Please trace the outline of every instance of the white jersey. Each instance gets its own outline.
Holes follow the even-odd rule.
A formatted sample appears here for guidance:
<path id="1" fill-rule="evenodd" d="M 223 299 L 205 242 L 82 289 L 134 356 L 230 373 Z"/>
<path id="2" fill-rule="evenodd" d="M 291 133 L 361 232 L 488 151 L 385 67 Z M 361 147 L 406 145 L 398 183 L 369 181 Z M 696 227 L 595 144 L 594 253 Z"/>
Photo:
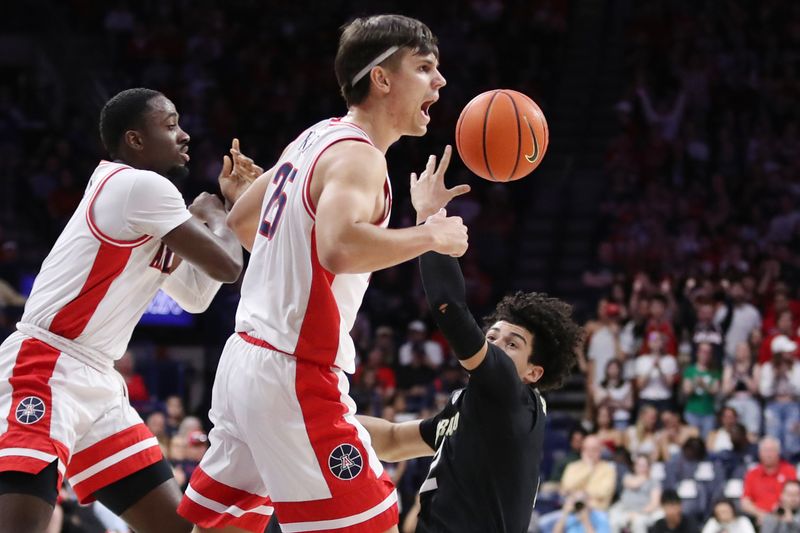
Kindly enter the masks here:
<path id="1" fill-rule="evenodd" d="M 90 364 L 109 366 L 124 353 L 134 328 L 154 296 L 169 276 L 173 254 L 159 239 L 191 217 L 181 194 L 169 180 L 153 172 L 131 168 L 122 164 L 102 161 L 91 176 L 82 200 L 45 260 L 35 281 L 18 329 Z"/>
<path id="2" fill-rule="evenodd" d="M 323 268 L 318 259 L 315 229 L 315 209 L 310 196 L 310 184 L 315 164 L 326 149 L 340 141 L 357 141 L 372 144 L 367 134 L 356 125 L 330 118 L 304 131 L 291 145 L 278 163 L 274 178 L 267 188 L 262 206 L 262 221 L 253 246 L 251 258 L 242 285 L 241 298 L 236 317 L 236 330 L 264 341 L 273 348 L 301 359 L 328 366 L 332 365 L 352 373 L 355 366 L 355 347 L 349 334 L 368 285 L 370 273 L 335 275 Z M 381 227 L 387 227 L 391 208 L 391 188 L 388 175 L 384 187 L 385 214 L 378 223 Z"/>

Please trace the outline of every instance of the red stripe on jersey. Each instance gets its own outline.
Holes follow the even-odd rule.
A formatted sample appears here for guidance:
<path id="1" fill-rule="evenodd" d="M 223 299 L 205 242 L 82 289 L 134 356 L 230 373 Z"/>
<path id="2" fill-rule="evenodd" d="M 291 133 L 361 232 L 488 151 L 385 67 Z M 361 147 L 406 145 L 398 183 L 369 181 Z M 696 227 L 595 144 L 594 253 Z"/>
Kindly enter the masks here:
<path id="1" fill-rule="evenodd" d="M 316 156 L 305 179 L 303 197 L 303 202 L 306 209 L 311 218 L 314 219 L 316 212 L 316 207 L 312 200 L 310 190 L 311 181 L 313 177 L 314 170 L 322 154 L 334 145 L 344 141 L 354 141 L 366 143 L 374 146 L 369 140 L 361 137 L 344 137 L 333 141 L 322 149 Z"/>
<path id="2" fill-rule="evenodd" d="M 68 339 L 75 339 L 81 334 L 109 289 L 112 283 L 122 272 L 127 264 L 132 252 L 132 248 L 119 248 L 101 242 L 93 264 L 87 279 L 77 296 L 63 307 L 55 316 L 52 321 L 49 330 L 54 333 Z"/>
<path id="3" fill-rule="evenodd" d="M 308 361 L 313 361 L 322 365 L 333 365 L 339 348 L 340 332 L 340 312 L 331 288 L 335 276 L 321 265 L 318 258 L 316 242 L 315 228 L 311 229 L 311 247 L 312 279 L 307 306 L 294 355 Z"/>
<path id="4" fill-rule="evenodd" d="M 190 485 L 196 492 L 209 499 L 224 505 L 227 507 L 236 506 L 245 511 L 251 510 L 263 505 L 267 506 L 272 505 L 268 497 L 251 493 L 244 490 L 229 486 L 214 479 L 207 474 L 198 466 L 191 475 Z"/>
<path id="5" fill-rule="evenodd" d="M 341 400 L 342 392 L 338 389 L 339 377 L 329 367 L 298 360 L 296 364 L 295 388 L 309 440 L 332 497 L 327 499 L 301 502 L 286 502 L 272 501 L 282 524 L 342 519 L 365 512 L 384 502 L 395 488 L 385 471 L 379 479 L 369 465 L 369 457 L 355 427 L 344 418 L 349 409 Z M 348 444 L 357 449 L 361 459 L 361 470 L 351 479 L 341 479 L 334 475 L 329 464 L 329 458 L 342 444 Z M 393 505 L 394 512 L 386 516 L 382 513 L 376 517 L 363 522 L 364 529 L 360 529 L 358 524 L 349 527 L 346 531 L 383 532 L 397 523 L 397 506 Z M 374 518 L 389 522 L 380 528 L 375 527 Z"/>
<path id="6" fill-rule="evenodd" d="M 52 376 L 60 351 L 37 339 L 27 339 L 21 343 L 9 382 L 12 388 L 12 396 L 9 414 L 7 431 L 0 437 L 0 449 L 19 448 L 34 450 L 57 456 L 65 466 L 70 453 L 64 444 L 52 439 L 50 432 L 52 416 L 52 393 L 49 381 Z M 20 456 L 7 456 L 0 463 L 0 470 L 16 470 L 35 474 L 47 466 L 48 462 Z M 42 407 L 44 411 L 37 420 Z M 31 411 L 25 411 L 27 406 Z"/>
<path id="7" fill-rule="evenodd" d="M 184 496 L 181 501 L 178 508 L 178 514 L 182 516 L 194 524 L 205 529 L 216 528 L 223 528 L 227 526 L 235 527 L 247 531 L 254 533 L 263 533 L 267 526 L 271 516 L 254 513 L 246 513 L 239 517 L 226 513 L 219 513 L 201 505 Z"/>
<path id="8" fill-rule="evenodd" d="M 144 235 L 140 238 L 129 241 L 115 239 L 103 233 L 96 224 L 93 215 L 93 207 L 99 193 L 111 177 L 124 170 L 131 169 L 128 165 L 114 170 L 106 176 L 96 188 L 88 204 L 86 212 L 86 219 L 90 230 L 96 238 L 103 242 L 119 246 L 128 247 L 136 247 L 150 240 L 152 237 L 148 235 Z"/>
<path id="9" fill-rule="evenodd" d="M 106 458 L 139 442 L 154 437 L 145 424 L 137 424 L 108 437 L 79 452 L 75 453 L 70 462 L 67 472 L 68 477 L 83 471 L 88 468 Z"/>

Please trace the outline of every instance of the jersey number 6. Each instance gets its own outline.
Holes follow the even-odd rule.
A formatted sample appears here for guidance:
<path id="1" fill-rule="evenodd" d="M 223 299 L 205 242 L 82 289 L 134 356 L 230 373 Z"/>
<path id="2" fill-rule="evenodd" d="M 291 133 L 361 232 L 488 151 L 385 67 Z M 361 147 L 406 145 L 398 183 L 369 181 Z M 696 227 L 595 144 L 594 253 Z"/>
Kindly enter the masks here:
<path id="1" fill-rule="evenodd" d="M 269 240 L 273 238 L 276 232 L 287 201 L 287 196 L 284 190 L 286 184 L 294 181 L 297 171 L 290 163 L 286 162 L 276 172 L 271 183 L 277 184 L 266 206 L 262 220 L 258 232 Z"/>

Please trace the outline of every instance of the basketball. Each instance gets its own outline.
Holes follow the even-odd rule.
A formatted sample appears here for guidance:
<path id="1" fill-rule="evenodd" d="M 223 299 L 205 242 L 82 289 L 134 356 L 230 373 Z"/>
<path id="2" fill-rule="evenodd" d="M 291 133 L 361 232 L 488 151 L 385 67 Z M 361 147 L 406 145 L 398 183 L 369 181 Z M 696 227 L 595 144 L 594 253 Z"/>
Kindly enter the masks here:
<path id="1" fill-rule="evenodd" d="M 539 106 L 529 97 L 517 91 L 504 89 L 497 89 L 482 93 L 471 100 L 462 110 L 456 126 L 456 147 L 461 158 L 470 171 L 487 180 L 501 182 L 514 181 L 531 173 L 541 162 L 546 152 L 549 140 L 549 134 L 546 120 Z"/>

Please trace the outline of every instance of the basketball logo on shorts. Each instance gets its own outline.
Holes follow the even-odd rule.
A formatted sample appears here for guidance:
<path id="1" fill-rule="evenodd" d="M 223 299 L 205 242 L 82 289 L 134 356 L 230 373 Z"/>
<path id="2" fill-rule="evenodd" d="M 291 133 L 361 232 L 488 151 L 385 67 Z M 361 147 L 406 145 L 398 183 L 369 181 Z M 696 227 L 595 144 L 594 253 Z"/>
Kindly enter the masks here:
<path id="1" fill-rule="evenodd" d="M 329 456 L 328 465 L 333 475 L 342 480 L 350 480 L 354 478 L 361 472 L 363 465 L 363 459 L 359 450 L 350 444 L 341 444 L 334 449 Z"/>
<path id="2" fill-rule="evenodd" d="M 26 425 L 38 422 L 45 415 L 45 404 L 41 399 L 35 396 L 28 396 L 20 401 L 15 411 L 17 421 Z"/>

